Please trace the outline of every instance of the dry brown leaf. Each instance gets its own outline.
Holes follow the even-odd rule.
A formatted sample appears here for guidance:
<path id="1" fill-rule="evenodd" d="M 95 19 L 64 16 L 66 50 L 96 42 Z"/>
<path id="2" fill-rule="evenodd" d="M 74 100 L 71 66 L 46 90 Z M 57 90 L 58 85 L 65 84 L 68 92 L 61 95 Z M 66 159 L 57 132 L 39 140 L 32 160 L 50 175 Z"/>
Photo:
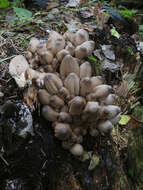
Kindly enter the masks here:
<path id="1" fill-rule="evenodd" d="M 127 123 L 126 128 L 131 129 L 129 130 L 134 130 L 132 129 L 136 128 L 141 125 L 141 122 L 137 121 L 133 116 L 131 116 L 131 120 Z"/>
<path id="2" fill-rule="evenodd" d="M 24 95 L 24 101 L 32 110 L 36 110 L 34 109 L 40 106 L 38 99 L 37 92 L 38 92 L 37 88 L 33 85 L 31 86 L 30 86 L 27 90 Z"/>
<path id="3" fill-rule="evenodd" d="M 100 30 L 102 30 L 104 26 L 108 21 L 110 16 L 109 15 L 104 13 L 105 12 L 101 9 L 102 7 L 102 3 L 98 3 L 95 8 L 94 11 L 94 15 L 97 21 L 97 25 Z"/>
<path id="4" fill-rule="evenodd" d="M 126 97 L 128 92 L 128 84 L 124 79 L 121 83 L 120 87 L 118 88 L 116 92 L 118 96 L 122 97 Z"/>
<path id="5" fill-rule="evenodd" d="M 59 3 L 56 1 L 51 1 L 53 2 L 49 2 L 46 7 L 47 12 L 48 11 L 59 6 Z"/>
<path id="6" fill-rule="evenodd" d="M 80 186 L 77 181 L 77 180 L 74 175 L 71 175 L 69 180 L 71 181 L 72 187 L 74 190 L 80 190 Z"/>

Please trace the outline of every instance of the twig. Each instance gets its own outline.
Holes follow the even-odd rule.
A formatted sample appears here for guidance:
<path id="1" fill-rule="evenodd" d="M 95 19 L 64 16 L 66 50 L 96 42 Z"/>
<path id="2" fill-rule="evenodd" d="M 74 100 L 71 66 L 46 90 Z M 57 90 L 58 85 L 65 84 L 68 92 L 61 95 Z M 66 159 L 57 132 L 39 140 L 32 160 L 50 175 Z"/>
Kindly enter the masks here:
<path id="1" fill-rule="evenodd" d="M 17 95 L 14 95 L 9 97 L 7 98 L 9 99 L 17 98 Z"/>
<path id="2" fill-rule="evenodd" d="M 27 38 L 26 36 L 26 40 L 32 37 L 33 36 L 35 35 L 33 34 L 29 35 Z"/>
<path id="3" fill-rule="evenodd" d="M 4 43 L 0 44 L 0 48 L 7 43 L 8 42 L 2 42 Z"/>
<path id="4" fill-rule="evenodd" d="M 0 157 L 4 163 L 8 166 L 9 166 L 9 164 L 2 155 L 1 153 L 0 156 Z"/>
<path id="5" fill-rule="evenodd" d="M 0 63 L 1 63 L 14 57 L 16 56 L 14 55 L 9 57 L 1 59 L 0 58 Z"/>

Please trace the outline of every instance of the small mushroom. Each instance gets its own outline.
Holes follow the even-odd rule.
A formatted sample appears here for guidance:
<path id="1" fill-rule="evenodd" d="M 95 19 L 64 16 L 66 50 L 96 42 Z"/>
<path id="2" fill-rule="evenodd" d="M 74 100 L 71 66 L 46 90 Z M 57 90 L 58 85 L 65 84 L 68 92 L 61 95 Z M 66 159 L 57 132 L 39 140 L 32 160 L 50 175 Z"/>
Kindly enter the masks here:
<path id="1" fill-rule="evenodd" d="M 44 52 L 47 51 L 46 44 L 47 43 L 40 43 L 37 47 L 36 52 L 39 56 Z"/>
<path id="2" fill-rule="evenodd" d="M 46 105 L 44 107 L 43 105 L 42 111 L 42 115 L 46 120 L 51 121 L 57 121 L 59 116 L 59 113 L 58 113 L 51 108 L 50 106 Z"/>
<path id="3" fill-rule="evenodd" d="M 89 132 L 91 136 L 95 137 L 98 136 L 99 133 L 97 129 L 93 128 L 91 128 Z"/>
<path id="4" fill-rule="evenodd" d="M 45 65 L 41 68 L 44 69 L 44 72 L 49 73 L 55 72 L 54 71 L 54 70 L 52 66 L 53 65 Z"/>
<path id="5" fill-rule="evenodd" d="M 87 77 L 91 77 L 92 73 L 92 71 L 91 64 L 88 62 L 83 62 L 85 63 L 81 64 L 80 69 L 80 77 L 81 79 Z"/>
<path id="6" fill-rule="evenodd" d="M 33 57 L 32 52 L 28 51 L 26 51 L 25 54 L 25 56 L 27 60 L 31 60 Z"/>
<path id="7" fill-rule="evenodd" d="M 118 123 L 121 119 L 121 114 L 120 112 L 117 116 L 111 119 L 110 118 L 110 122 L 114 125 Z"/>
<path id="8" fill-rule="evenodd" d="M 67 46 L 65 48 L 69 53 L 71 56 L 74 56 L 75 50 L 75 46 L 72 46 L 74 45 L 70 42 L 67 42 Z"/>
<path id="9" fill-rule="evenodd" d="M 109 94 L 103 101 L 104 104 L 107 105 L 113 105 L 115 100 L 115 94 Z"/>
<path id="10" fill-rule="evenodd" d="M 97 113 L 99 112 L 100 107 L 98 102 L 88 102 L 86 105 L 86 106 L 83 112 L 86 113 L 91 114 L 95 117 L 97 117 Z"/>
<path id="11" fill-rule="evenodd" d="M 54 31 L 51 31 L 49 37 L 49 38 L 46 44 L 47 50 L 49 51 L 54 55 L 55 55 L 60 51 L 63 49 L 64 49 L 65 45 L 65 40 L 62 35 L 61 35 L 58 33 Z"/>
<path id="12" fill-rule="evenodd" d="M 27 50 L 28 48 L 28 52 L 29 50 L 31 53 L 35 53 L 39 44 L 40 44 L 40 42 L 37 38 L 33 37 L 33 39 L 32 37 L 29 43 Z"/>
<path id="13" fill-rule="evenodd" d="M 117 106 L 113 105 L 109 105 L 107 106 L 102 106 L 100 111 L 101 117 L 102 118 L 111 120 L 109 119 L 111 119 L 116 117 L 121 111 L 121 109 Z"/>
<path id="14" fill-rule="evenodd" d="M 73 33 L 74 32 L 66 31 L 63 36 L 65 40 L 70 41 L 72 44 L 74 42 L 74 38 L 75 34 Z"/>
<path id="15" fill-rule="evenodd" d="M 79 77 L 79 65 L 76 59 L 74 58 L 70 55 L 66 55 L 62 61 L 60 67 L 60 74 L 62 77 L 66 77 L 67 76 L 71 73 L 74 73 L 78 75 Z"/>
<path id="16" fill-rule="evenodd" d="M 100 85 L 96 87 L 92 90 L 95 92 L 97 100 L 98 99 L 103 99 L 109 95 L 112 89 L 113 88 L 109 85 Z"/>
<path id="17" fill-rule="evenodd" d="M 44 65 L 45 64 L 52 64 L 53 60 L 53 54 L 49 51 L 42 51 L 39 57 L 40 61 L 40 63 Z"/>
<path id="18" fill-rule="evenodd" d="M 101 76 L 95 76 L 91 77 L 91 78 L 93 89 L 98 86 L 103 84 L 103 81 Z"/>
<path id="19" fill-rule="evenodd" d="M 60 112 L 59 117 L 59 122 L 65 123 L 69 123 L 72 122 L 72 118 L 70 114 L 66 112 Z"/>
<path id="20" fill-rule="evenodd" d="M 40 80 L 44 79 L 44 78 L 46 74 L 47 73 L 43 73 L 30 68 L 28 68 L 25 73 L 25 76 L 27 80 L 31 80 L 32 81 L 34 79 L 42 79 Z"/>
<path id="21" fill-rule="evenodd" d="M 42 87 L 43 89 L 44 82 L 44 78 L 46 74 L 47 73 L 43 73 L 30 68 L 28 69 L 27 69 L 25 73 L 25 77 L 27 80 L 27 82 L 29 85 L 32 84 L 33 79 L 36 83 L 37 85 L 37 86 L 41 88 Z"/>
<path id="22" fill-rule="evenodd" d="M 57 108 L 58 109 L 63 107 L 64 105 L 64 101 L 56 95 L 54 95 L 50 97 L 49 101 L 50 105 L 54 108 Z"/>
<path id="23" fill-rule="evenodd" d="M 76 46 L 80 45 L 85 42 L 89 40 L 89 35 L 87 31 L 83 29 L 81 29 L 77 31 L 74 36 L 74 41 L 73 42 L 75 45 Z"/>
<path id="24" fill-rule="evenodd" d="M 66 89 L 68 88 L 62 87 L 59 91 L 58 96 L 59 94 L 59 97 L 65 100 L 68 95 L 70 94 L 68 90 Z"/>
<path id="25" fill-rule="evenodd" d="M 33 58 L 28 60 L 29 64 L 30 62 L 30 67 L 33 67 L 31 68 L 35 67 L 36 64 L 40 61 L 38 55 L 35 55 Z"/>
<path id="26" fill-rule="evenodd" d="M 86 96 L 90 93 L 91 93 L 93 89 L 92 88 L 92 82 L 90 78 L 88 77 L 84 77 L 86 78 L 82 78 L 80 82 L 80 95 L 85 97 Z"/>
<path id="27" fill-rule="evenodd" d="M 57 56 L 58 61 L 62 61 L 65 56 L 68 55 L 69 55 L 69 53 L 66 49 L 62 49 L 62 50 L 58 52 L 56 56 Z"/>
<path id="28" fill-rule="evenodd" d="M 69 124 L 63 123 L 57 123 L 55 127 L 55 136 L 60 140 L 65 140 L 69 138 L 71 136 L 72 132 L 70 128 Z"/>
<path id="29" fill-rule="evenodd" d="M 75 57 L 79 59 L 82 59 L 86 57 L 91 56 L 92 53 L 94 49 L 95 43 L 94 41 L 87 41 L 85 42 L 80 45 L 76 47 L 75 52 Z"/>
<path id="30" fill-rule="evenodd" d="M 50 102 L 50 94 L 44 89 L 40 89 L 38 92 L 38 96 L 40 103 L 44 105 L 48 105 Z"/>
<path id="31" fill-rule="evenodd" d="M 75 146 L 74 144 L 70 150 L 71 153 L 75 156 L 82 156 L 84 152 L 84 150 L 81 144 L 75 144 Z"/>
<path id="32" fill-rule="evenodd" d="M 69 103 L 69 111 L 71 115 L 80 115 L 82 112 L 85 106 L 86 102 L 84 98 L 79 96 L 76 96 L 76 97 L 72 99 Z"/>
<path id="33" fill-rule="evenodd" d="M 70 73 L 66 78 L 64 82 L 65 87 L 67 88 L 70 94 L 75 96 L 78 95 L 79 95 L 79 77 L 74 73 Z"/>
<path id="34" fill-rule="evenodd" d="M 97 93 L 91 93 L 86 96 L 87 101 L 97 101 L 96 94 Z"/>
<path id="35" fill-rule="evenodd" d="M 57 59 L 55 58 L 54 57 L 52 64 L 53 71 L 56 72 L 57 68 L 59 67 L 59 63 Z"/>
<path id="36" fill-rule="evenodd" d="M 57 75 L 52 73 L 48 73 L 48 75 L 47 73 L 44 79 L 44 83 L 46 88 L 49 93 L 54 95 L 55 93 L 56 95 L 61 88 L 62 88 L 63 84 L 61 80 Z"/>
<path id="37" fill-rule="evenodd" d="M 108 120 L 104 121 L 105 120 L 99 122 L 97 127 L 100 132 L 103 133 L 107 133 L 112 132 L 110 131 L 114 128 L 113 127 L 112 123 Z"/>

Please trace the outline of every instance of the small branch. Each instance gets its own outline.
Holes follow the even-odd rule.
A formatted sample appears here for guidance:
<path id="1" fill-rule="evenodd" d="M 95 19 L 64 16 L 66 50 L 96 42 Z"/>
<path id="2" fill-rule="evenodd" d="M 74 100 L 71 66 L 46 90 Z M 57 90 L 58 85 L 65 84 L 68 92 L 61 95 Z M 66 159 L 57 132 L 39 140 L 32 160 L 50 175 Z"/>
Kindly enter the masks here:
<path id="1" fill-rule="evenodd" d="M 9 164 L 2 155 L 1 153 L 0 156 L 0 157 L 3 162 L 8 166 L 9 166 Z"/>

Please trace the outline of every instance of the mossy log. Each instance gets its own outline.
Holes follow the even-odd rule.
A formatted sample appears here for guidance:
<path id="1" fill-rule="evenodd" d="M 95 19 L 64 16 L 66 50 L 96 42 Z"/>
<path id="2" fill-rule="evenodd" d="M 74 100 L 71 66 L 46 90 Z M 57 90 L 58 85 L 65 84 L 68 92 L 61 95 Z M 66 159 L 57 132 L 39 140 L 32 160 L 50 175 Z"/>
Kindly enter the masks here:
<path id="1" fill-rule="evenodd" d="M 127 166 L 128 174 L 131 179 L 132 182 L 135 187 L 135 189 L 143 189 L 143 125 L 140 125 L 131 131 L 129 135 L 128 145 L 127 158 Z"/>
<path id="2" fill-rule="evenodd" d="M 110 187 L 111 190 L 126 190 L 124 189 L 128 190 L 132 190 L 131 189 L 128 179 L 124 170 L 124 165 L 123 161 L 121 157 L 121 154 L 117 145 L 113 140 L 112 135 L 111 136 L 110 140 L 111 142 L 111 148 L 110 155 L 111 153 L 112 162 L 114 165 L 115 166 L 111 168 L 108 172 L 109 180 L 111 184 Z"/>

